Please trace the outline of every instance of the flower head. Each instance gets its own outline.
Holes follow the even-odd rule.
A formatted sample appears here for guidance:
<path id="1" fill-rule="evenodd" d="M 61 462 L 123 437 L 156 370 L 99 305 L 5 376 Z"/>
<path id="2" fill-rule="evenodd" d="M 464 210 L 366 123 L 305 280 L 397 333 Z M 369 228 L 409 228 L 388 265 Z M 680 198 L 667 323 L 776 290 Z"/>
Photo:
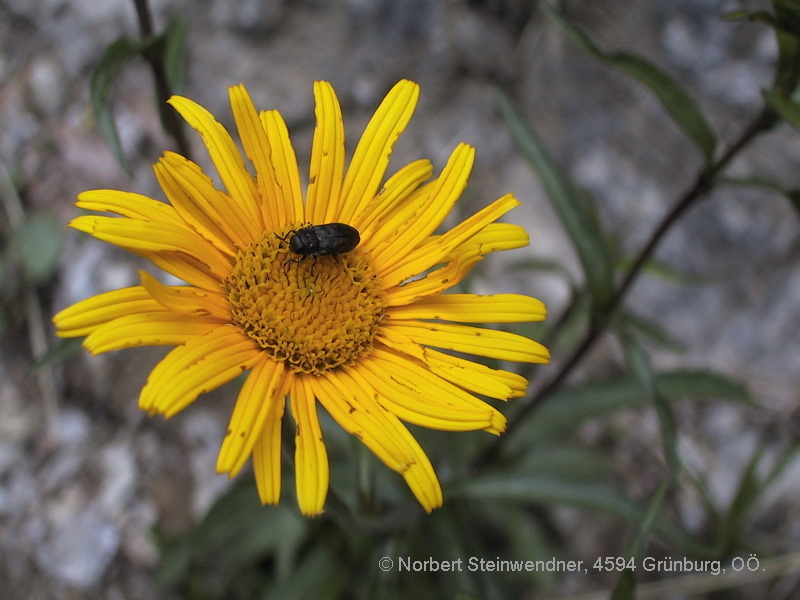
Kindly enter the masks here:
<path id="1" fill-rule="evenodd" d="M 370 121 L 346 170 L 343 120 L 337 97 L 328 82 L 315 82 L 316 119 L 307 189 L 304 199 L 297 160 L 284 122 L 277 110 L 257 112 L 244 86 L 230 87 L 230 101 L 244 156 L 229 133 L 208 111 L 187 98 L 173 97 L 169 102 L 202 137 L 224 188 L 218 189 L 198 165 L 175 153 L 165 153 L 153 169 L 169 203 L 122 191 L 96 190 L 79 194 L 77 207 L 121 216 L 80 215 L 70 226 L 138 254 L 187 284 L 168 287 L 143 271 L 139 285 L 93 296 L 58 313 L 54 318 L 60 337 L 86 336 L 84 347 L 94 354 L 136 346 L 159 345 L 176 346 L 152 371 L 139 399 L 140 409 L 170 417 L 188 406 L 199 396 L 249 371 L 240 391 L 218 459 L 217 471 L 234 476 L 252 455 L 259 494 L 263 503 L 277 503 L 280 492 L 281 423 L 287 401 L 296 426 L 295 447 L 296 490 L 301 512 L 311 516 L 323 510 L 330 471 L 317 411 L 318 402 L 344 430 L 358 437 L 387 466 L 400 473 L 427 512 L 442 504 L 441 488 L 430 461 L 403 422 L 440 430 L 503 432 L 506 418 L 476 394 L 502 400 L 523 395 L 528 382 L 518 375 L 452 355 L 445 350 L 510 361 L 545 363 L 550 357 L 545 347 L 520 335 L 460 323 L 537 321 L 545 317 L 545 306 L 534 298 L 512 294 L 485 296 L 441 293 L 458 283 L 486 253 L 525 246 L 529 238 L 521 227 L 494 222 L 519 202 L 507 194 L 443 234 L 434 234 L 464 190 L 473 162 L 474 148 L 460 143 L 436 179 L 429 160 L 412 162 L 384 181 L 392 146 L 409 121 L 420 91 L 415 83 L 403 80 L 392 88 Z M 347 231 L 346 224 L 358 231 L 361 243 L 353 249 L 334 236 Z M 319 250 L 292 240 L 306 227 L 321 242 Z"/>

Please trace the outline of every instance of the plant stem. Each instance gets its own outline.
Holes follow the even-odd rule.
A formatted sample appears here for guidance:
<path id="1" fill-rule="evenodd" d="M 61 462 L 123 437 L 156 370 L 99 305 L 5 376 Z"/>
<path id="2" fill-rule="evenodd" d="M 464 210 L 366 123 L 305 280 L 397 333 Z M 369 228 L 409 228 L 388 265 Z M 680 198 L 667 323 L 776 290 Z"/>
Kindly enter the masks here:
<path id="1" fill-rule="evenodd" d="M 152 53 L 145 52 L 145 57 L 152 71 L 156 88 L 157 102 L 165 104 L 173 93 L 170 87 L 165 68 L 160 58 Z M 174 139 L 180 154 L 187 158 L 191 158 L 190 149 L 181 122 L 173 110 L 160 111 L 165 121 L 164 125 L 168 132 Z M 144 39 L 153 35 L 153 26 L 151 12 L 149 7 L 148 0 L 134 0 L 135 7 L 141 35 Z"/>
<path id="2" fill-rule="evenodd" d="M 478 469 L 490 463 L 497 455 L 505 442 L 519 430 L 522 423 L 533 415 L 564 382 L 604 332 L 632 286 L 664 237 L 684 213 L 699 200 L 707 196 L 716 183 L 718 177 L 731 161 L 759 135 L 767 131 L 776 123 L 777 117 L 771 109 L 765 107 L 743 132 L 716 161 L 706 165 L 697 176 L 693 185 L 681 195 L 653 232 L 635 260 L 631 265 L 613 295 L 600 312 L 600 317 L 590 325 L 583 338 L 552 378 L 536 392 L 522 410 L 509 420 L 506 431 L 502 437 L 496 439 L 477 457 L 473 464 Z"/>

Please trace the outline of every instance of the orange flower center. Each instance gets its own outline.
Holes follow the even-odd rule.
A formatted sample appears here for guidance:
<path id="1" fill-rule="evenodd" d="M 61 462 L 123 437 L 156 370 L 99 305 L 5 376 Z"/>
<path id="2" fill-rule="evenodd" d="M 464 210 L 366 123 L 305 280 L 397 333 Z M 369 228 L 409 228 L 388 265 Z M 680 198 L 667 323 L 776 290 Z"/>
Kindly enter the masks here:
<path id="1" fill-rule="evenodd" d="M 233 322 L 276 360 L 286 361 L 292 371 L 316 374 L 351 364 L 371 351 L 378 326 L 386 310 L 384 296 L 367 254 L 358 249 L 336 257 L 324 256 L 302 258 L 289 252 L 289 243 L 280 239 L 292 229 L 287 227 L 285 231 L 265 233 L 260 239 L 239 251 L 233 273 L 225 280 Z"/>

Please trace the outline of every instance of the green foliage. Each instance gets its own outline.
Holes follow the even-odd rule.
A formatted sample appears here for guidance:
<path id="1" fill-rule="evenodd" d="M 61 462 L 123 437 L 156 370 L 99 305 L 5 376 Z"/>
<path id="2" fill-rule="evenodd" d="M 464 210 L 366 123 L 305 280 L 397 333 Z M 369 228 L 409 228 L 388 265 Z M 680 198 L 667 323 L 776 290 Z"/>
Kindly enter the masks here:
<path id="1" fill-rule="evenodd" d="M 46 282 L 56 273 L 63 246 L 64 234 L 62 225 L 54 215 L 45 213 L 31 215 L 20 223 L 12 232 L 11 239 L 11 249 L 19 265 L 22 274 L 27 280 L 36 285 Z"/>
<path id="2" fill-rule="evenodd" d="M 159 73 L 163 73 L 171 90 L 178 91 L 182 89 L 185 81 L 185 47 L 186 25 L 183 20 L 175 18 L 171 20 L 163 32 L 159 35 L 136 39 L 121 37 L 108 46 L 93 73 L 90 86 L 92 103 L 99 128 L 121 166 L 130 176 L 130 167 L 121 145 L 118 131 L 116 125 L 111 97 L 112 87 L 122 68 L 133 60 L 145 57 L 158 66 Z M 159 98 L 156 107 L 163 126 L 170 132 L 170 119 L 166 117 L 167 108 L 164 104 L 165 98 Z"/>
<path id="3" fill-rule="evenodd" d="M 149 42 L 144 40 L 132 40 L 128 38 L 120 38 L 107 48 L 93 74 L 91 82 L 91 94 L 92 102 L 99 129 L 109 145 L 118 161 L 130 176 L 130 167 L 122 148 L 113 114 L 113 108 L 110 97 L 112 84 L 122 66 L 134 58 L 139 56 L 147 46 Z"/>
<path id="4" fill-rule="evenodd" d="M 744 383 L 705 369 L 659 369 L 650 354 L 657 350 L 680 354 L 685 348 L 664 323 L 643 317 L 624 305 L 625 282 L 652 275 L 686 287 L 706 281 L 702 275 L 680 273 L 650 258 L 662 232 L 653 234 L 652 245 L 626 261 L 615 255 L 614 232 L 603 229 L 593 200 L 557 161 L 509 93 L 496 89 L 497 103 L 511 134 L 540 181 L 582 268 L 577 278 L 559 261 L 532 258 L 513 266 L 526 277 L 543 273 L 564 279 L 570 296 L 543 334 L 558 361 L 541 372 L 548 384 L 529 398 L 513 400 L 504 410 L 513 426 L 490 465 L 475 459 L 486 445 L 486 435 L 467 434 L 446 438 L 430 431 L 413 431 L 431 456 L 445 487 L 445 506 L 428 516 L 414 504 L 400 477 L 384 469 L 370 453 L 353 451 L 351 440 L 335 427 L 323 430 L 331 458 L 331 490 L 325 514 L 312 520 L 299 517 L 291 500 L 292 472 L 285 473 L 283 504 L 277 507 L 260 507 L 253 484 L 245 479 L 220 498 L 195 530 L 171 540 L 161 533 L 163 555 L 158 574 L 162 585 L 189 599 L 243 598 L 322 599 L 480 598 L 486 600 L 532 596 L 537 590 L 558 591 L 559 575 L 547 570 L 494 572 L 478 569 L 443 570 L 442 565 L 458 559 L 544 561 L 556 558 L 577 559 L 582 540 L 564 539 L 553 513 L 560 508 L 614 527 L 619 533 L 611 555 L 641 558 L 656 545 L 675 556 L 721 558 L 750 547 L 747 535 L 764 497 L 797 456 L 800 442 L 788 445 L 777 457 L 768 441 L 760 442 L 742 473 L 731 502 L 721 505 L 709 491 L 708 473 L 695 473 L 683 464 L 680 449 L 681 410 L 686 403 L 734 403 L 744 410 L 758 411 L 758 403 Z M 727 16 L 769 26 L 775 35 L 779 55 L 773 87 L 763 92 L 764 109 L 740 138 L 723 148 L 700 107 L 672 76 L 642 57 L 626 52 L 604 52 L 583 32 L 546 4 L 543 11 L 584 52 L 650 89 L 675 123 L 703 153 L 692 191 L 678 199 L 688 206 L 722 185 L 758 187 L 784 194 L 800 212 L 800 191 L 757 174 L 734 179 L 721 176 L 731 160 L 779 119 L 800 128 L 800 105 L 795 96 L 800 74 L 800 6 L 789 0 L 773 0 L 773 12 L 741 10 Z M 92 97 L 99 124 L 121 163 L 125 164 L 110 104 L 111 87 L 121 67 L 142 56 L 159 65 L 174 90 L 182 87 L 185 25 L 174 20 L 161 35 L 141 40 L 119 39 L 107 49 L 92 80 Z M 632 490 L 606 446 L 623 437 L 632 413 L 653 413 L 658 428 L 648 452 L 653 464 L 643 489 Z M 612 377 L 588 370 L 579 384 L 568 377 L 601 335 L 608 334 L 625 357 Z M 691 529 L 675 516 L 677 503 L 689 489 L 701 497 L 703 528 Z M 637 597 L 637 573 L 625 570 L 609 583 L 610 598 L 624 600 Z M 46 277 L 53 269 L 49 256 L 24 259 L 33 279 Z M 398 560 L 435 561 L 439 567 L 399 572 Z M 666 232 L 681 213 L 677 210 L 661 222 Z M 394 566 L 386 572 L 377 566 L 387 556 Z M 46 225 L 38 231 L 25 236 L 47 235 Z M 588 429 L 602 432 L 601 436 L 585 436 Z"/>
<path id="5" fill-rule="evenodd" d="M 657 96 L 670 115 L 683 130 L 698 146 L 709 160 L 712 156 L 716 146 L 716 138 L 714 133 L 698 106 L 676 81 L 660 69 L 641 57 L 624 52 L 608 53 L 602 51 L 592 42 L 590 38 L 566 20 L 557 12 L 544 3 L 542 7 L 545 13 L 586 53 L 625 73 L 646 86 Z"/>
<path id="6" fill-rule="evenodd" d="M 569 178 L 549 154 L 540 138 L 531 125 L 526 122 L 504 94 L 497 92 L 498 103 L 513 136 L 539 176 L 551 202 L 580 260 L 592 302 L 592 316 L 599 315 L 612 294 L 613 288 L 612 260 L 607 238 L 603 231 L 592 202 Z"/>

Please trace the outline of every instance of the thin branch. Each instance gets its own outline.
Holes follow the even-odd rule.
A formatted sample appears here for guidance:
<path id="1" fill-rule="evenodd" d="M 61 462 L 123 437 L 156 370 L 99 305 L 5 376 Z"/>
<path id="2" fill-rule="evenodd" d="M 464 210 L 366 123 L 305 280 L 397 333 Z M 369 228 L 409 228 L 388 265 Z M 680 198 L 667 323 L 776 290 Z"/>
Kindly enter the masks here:
<path id="1" fill-rule="evenodd" d="M 157 101 L 163 104 L 173 95 L 173 91 L 170 87 L 165 68 L 159 56 L 146 52 L 145 57 L 151 69 L 156 87 Z M 186 138 L 182 124 L 176 113 L 171 111 L 162 111 L 165 121 L 165 125 L 168 132 L 174 139 L 179 153 L 190 159 L 190 147 Z M 153 22 L 148 0 L 133 0 L 135 7 L 141 35 L 144 39 L 153 35 Z"/>
<path id="2" fill-rule="evenodd" d="M 497 439 L 478 455 L 473 464 L 477 469 L 490 463 L 498 454 L 504 443 L 519 430 L 522 423 L 543 406 L 549 397 L 560 387 L 586 355 L 607 328 L 613 316 L 620 307 L 632 286 L 666 234 L 686 211 L 699 200 L 707 196 L 714 186 L 718 177 L 731 161 L 759 135 L 767 131 L 776 123 L 777 117 L 771 109 L 765 107 L 745 130 L 716 161 L 703 168 L 696 178 L 694 183 L 676 202 L 659 224 L 628 270 L 614 294 L 601 312 L 601 316 L 590 326 L 583 338 L 572 353 L 560 367 L 555 376 L 539 389 L 524 408 L 511 419 L 503 436 Z"/>

